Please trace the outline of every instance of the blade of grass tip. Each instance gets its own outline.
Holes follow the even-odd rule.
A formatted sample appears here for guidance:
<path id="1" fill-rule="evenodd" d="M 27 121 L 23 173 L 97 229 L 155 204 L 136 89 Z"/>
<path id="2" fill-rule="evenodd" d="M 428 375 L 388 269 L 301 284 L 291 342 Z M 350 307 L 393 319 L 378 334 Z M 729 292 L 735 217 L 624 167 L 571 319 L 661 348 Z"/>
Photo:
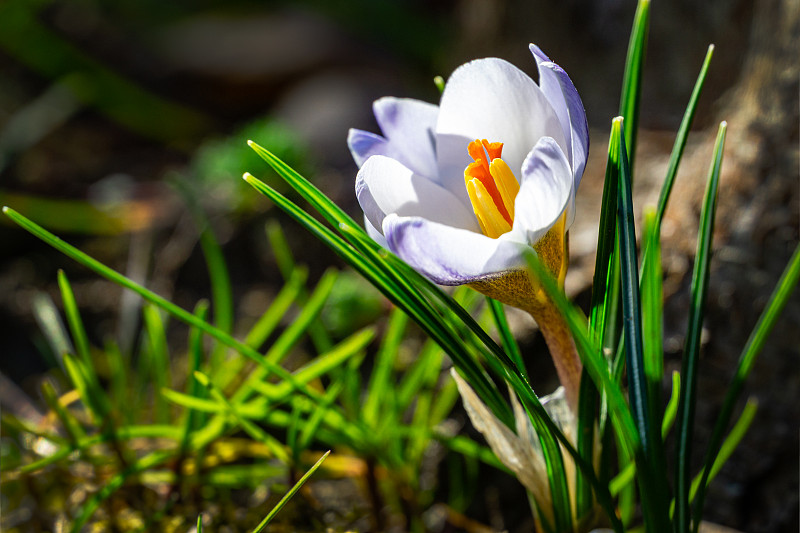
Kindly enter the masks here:
<path id="1" fill-rule="evenodd" d="M 612 125 L 609 137 L 609 145 L 602 198 L 595 266 L 593 278 L 590 323 L 590 327 L 599 343 L 605 338 L 607 310 L 612 292 L 612 281 L 614 274 L 613 266 L 618 260 L 614 254 L 617 235 L 618 164 L 620 149 L 620 129 Z"/>
<path id="2" fill-rule="evenodd" d="M 739 418 L 724 441 L 709 473 L 707 477 L 703 474 L 697 476 L 693 479 L 692 486 L 690 493 L 690 499 L 694 499 L 701 483 L 705 481 L 706 485 L 710 484 L 736 449 L 748 430 L 753 421 L 758 409 L 758 400 L 755 398 L 749 398 Z"/>
<path id="3" fill-rule="evenodd" d="M 692 443 L 694 439 L 694 416 L 696 403 L 697 371 L 705 303 L 707 293 L 719 181 L 727 124 L 722 121 L 718 131 L 701 214 L 696 255 L 691 288 L 691 301 L 681 371 L 684 386 L 679 400 L 676 455 L 675 496 L 676 506 L 675 519 L 676 533 L 689 533 L 690 529 L 691 514 L 689 496 L 691 477 L 691 467 L 690 463 Z"/>
<path id="4" fill-rule="evenodd" d="M 800 279 L 800 245 L 798 245 L 771 295 L 769 300 L 750 336 L 738 362 L 736 372 L 728 389 L 719 414 L 714 426 L 704 462 L 706 466 L 705 478 L 707 478 L 708 465 L 713 464 L 720 449 L 722 437 L 730 422 L 735 404 L 752 369 L 758 356 L 761 352 L 783 309 L 792 294 Z M 693 515 L 696 525 L 702 516 L 707 479 L 703 479 L 699 486 L 698 492 L 694 505 Z"/>
<path id="5" fill-rule="evenodd" d="M 151 375 L 157 391 L 167 387 L 171 383 L 170 358 L 164 323 L 158 308 L 152 305 L 144 305 L 143 310 L 143 316 L 147 341 L 147 348 L 145 352 L 148 357 L 143 360 L 148 361 L 146 372 Z M 154 402 L 155 420 L 160 423 L 167 423 L 169 419 L 169 407 L 160 394 L 156 393 L 153 400 Z"/>
<path id="6" fill-rule="evenodd" d="M 331 452 L 329 450 L 323 454 L 320 458 L 298 481 L 265 517 L 259 525 L 254 529 L 252 533 L 261 533 L 269 523 L 275 516 L 285 505 L 322 464 Z"/>
<path id="7" fill-rule="evenodd" d="M 196 533 L 202 533 L 203 527 L 203 516 L 201 512 L 200 514 L 198 514 L 197 520 Z"/>
<path id="8" fill-rule="evenodd" d="M 58 274 L 58 283 L 69 328 L 76 347 L 76 353 L 87 366 L 91 366 L 92 363 L 88 338 L 85 328 L 81 319 L 74 293 L 65 273 L 59 269 Z"/>
<path id="9" fill-rule="evenodd" d="M 627 54 L 622 89 L 619 114 L 625 118 L 625 138 L 627 142 L 627 156 L 630 163 L 630 168 L 633 168 L 637 141 L 638 116 L 641 92 L 642 78 L 649 26 L 649 14 L 650 0 L 639 0 L 635 14 Z"/>
<path id="10" fill-rule="evenodd" d="M 628 375 L 628 388 L 632 411 L 641 439 L 641 452 L 635 454 L 637 465 L 644 520 L 648 530 L 655 532 L 666 532 L 669 528 L 668 508 L 669 502 L 663 448 L 660 432 L 660 423 L 656 424 L 650 417 L 651 411 L 647 377 L 645 372 L 638 262 L 637 257 L 632 194 L 632 180 L 626 152 L 625 134 L 621 131 L 620 140 L 621 150 L 619 164 L 618 209 L 623 319 L 623 327 Z M 623 119 L 619 117 L 614 120 L 615 126 L 622 128 Z"/>
<path id="11" fill-rule="evenodd" d="M 643 331 L 644 371 L 647 384 L 647 392 L 650 412 L 649 413 L 650 422 L 658 427 L 661 427 L 662 384 L 664 367 L 663 360 L 663 303 L 662 280 L 661 247 L 655 209 L 645 209 L 645 232 L 644 239 L 645 247 L 641 285 Z"/>
<path id="12" fill-rule="evenodd" d="M 62 240 L 9 207 L 5 206 L 2 212 L 16 224 L 54 248 L 87 268 L 117 284 L 138 294 L 146 300 L 187 324 L 199 328 L 213 338 L 219 341 L 272 372 L 282 379 L 293 381 L 292 374 L 285 369 L 267 361 L 255 350 L 212 325 L 201 320 L 192 314 L 153 292 L 136 283 Z M 320 399 L 319 393 L 303 385 L 298 385 L 298 389 L 310 397 Z"/>
<path id="13" fill-rule="evenodd" d="M 708 48 L 705 58 L 683 117 L 677 135 L 670 157 L 667 174 L 660 193 L 656 218 L 656 223 L 660 230 L 661 225 L 677 172 L 688 137 L 702 89 L 704 85 L 710 63 L 713 55 L 714 45 L 712 44 Z"/>
<path id="14" fill-rule="evenodd" d="M 345 212 L 325 195 L 315 186 L 268 150 L 249 139 L 248 144 L 261 158 L 265 160 L 282 179 L 287 182 L 290 186 L 334 227 L 344 224 L 350 226 L 356 231 L 360 232 L 363 236 L 367 236 L 366 232 Z M 367 246 L 377 250 L 380 246 L 371 239 L 366 239 Z"/>
<path id="15" fill-rule="evenodd" d="M 486 297 L 494 322 L 495 326 L 500 336 L 503 349 L 509 356 L 525 379 L 529 379 L 524 363 L 520 349 L 509 327 L 503 304 L 491 298 Z"/>

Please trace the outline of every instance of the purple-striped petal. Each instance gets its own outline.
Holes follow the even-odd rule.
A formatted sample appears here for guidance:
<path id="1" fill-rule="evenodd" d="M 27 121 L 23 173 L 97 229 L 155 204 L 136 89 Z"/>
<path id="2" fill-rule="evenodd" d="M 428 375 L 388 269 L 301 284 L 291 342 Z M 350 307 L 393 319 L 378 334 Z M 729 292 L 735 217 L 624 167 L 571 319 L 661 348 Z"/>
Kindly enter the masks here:
<path id="1" fill-rule="evenodd" d="M 492 239 L 479 233 L 441 224 L 419 217 L 401 217 L 391 214 L 384 219 L 383 230 L 389 249 L 417 270 L 436 283 L 443 285 L 458 285 L 478 280 L 497 273 L 524 267 L 523 253 L 529 244 L 500 239 Z"/>
<path id="2" fill-rule="evenodd" d="M 438 106 L 417 100 L 389 97 L 385 97 L 373 102 L 373 112 L 384 136 L 356 129 L 350 129 L 347 142 L 354 159 L 360 168 L 371 155 L 383 155 L 397 160 L 420 175 L 435 179 L 437 171 L 433 134 L 438 114 Z"/>
<path id="3" fill-rule="evenodd" d="M 530 49 L 537 62 L 540 78 L 540 85 L 541 89 L 555 110 L 562 124 L 562 128 L 570 146 L 567 153 L 573 172 L 576 189 L 583 173 L 588 155 L 589 145 L 588 125 L 583 104 L 577 91 L 567 73 L 558 65 L 550 60 L 548 56 L 544 54 L 538 46 L 531 44 Z"/>

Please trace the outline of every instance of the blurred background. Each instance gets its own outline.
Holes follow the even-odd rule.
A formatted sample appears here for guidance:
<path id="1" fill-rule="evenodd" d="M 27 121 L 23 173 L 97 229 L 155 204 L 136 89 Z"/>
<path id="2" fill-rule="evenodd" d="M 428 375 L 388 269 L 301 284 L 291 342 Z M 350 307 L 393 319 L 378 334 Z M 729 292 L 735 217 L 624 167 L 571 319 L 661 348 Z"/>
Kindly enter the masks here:
<path id="1" fill-rule="evenodd" d="M 198 211 L 204 212 L 222 243 L 234 283 L 238 316 L 255 317 L 280 286 L 280 277 L 266 242 L 264 222 L 281 219 L 294 251 L 317 275 L 338 259 L 241 181 L 244 170 L 275 184 L 270 170 L 244 144 L 249 138 L 275 152 L 353 214 L 360 212 L 352 190 L 356 169 L 344 142 L 350 126 L 376 131 L 370 103 L 384 94 L 438 100 L 432 79 L 475 57 L 502 56 L 535 77 L 535 64 L 526 46 L 534 42 L 569 73 L 582 96 L 592 133 L 590 159 L 579 193 L 577 220 L 571 231 L 572 264 L 567 290 L 579 303 L 588 301 L 608 130 L 618 108 L 625 55 L 635 4 L 632 0 L 566 0 L 559 2 L 512 0 L 379 0 L 217 1 L 1 0 L 0 5 L 0 204 L 10 206 L 106 263 L 187 309 L 210 292 L 198 241 Z M 729 123 L 700 378 L 699 435 L 708 430 L 746 339 L 798 240 L 800 213 L 798 138 L 800 11 L 797 0 L 677 0 L 652 3 L 635 174 L 636 210 L 656 202 L 674 137 L 709 43 L 717 47 L 664 227 L 667 352 L 668 370 L 679 369 L 698 216 L 717 125 L 721 119 Z M 800 295 L 792 299 L 754 370 L 746 392 L 758 398 L 761 407 L 746 439 L 712 487 L 706 507 L 708 519 L 748 532 L 797 531 L 800 407 Z M 136 301 L 1 218 L 0 223 L 0 364 L 2 409 L 25 409 L 27 395 L 36 399 L 37 379 L 53 362 L 31 311 L 36 294 L 43 291 L 57 298 L 56 271 L 64 268 L 72 281 L 89 330 L 96 344 L 110 334 L 134 344 L 138 312 Z M 519 317 L 514 323 L 531 349 L 539 349 L 532 324 Z M 548 365 L 536 379 L 546 393 L 554 378 Z M 378 299 L 378 309 L 362 309 L 367 322 L 386 304 Z M 339 296 L 362 289 L 356 279 Z"/>

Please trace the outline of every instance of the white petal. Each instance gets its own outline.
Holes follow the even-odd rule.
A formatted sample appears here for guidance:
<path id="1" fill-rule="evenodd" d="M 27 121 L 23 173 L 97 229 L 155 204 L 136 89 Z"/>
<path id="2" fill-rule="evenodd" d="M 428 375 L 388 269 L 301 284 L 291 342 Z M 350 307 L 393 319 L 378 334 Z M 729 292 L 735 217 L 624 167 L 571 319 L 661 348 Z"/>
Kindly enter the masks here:
<path id="1" fill-rule="evenodd" d="M 388 246 L 385 238 L 379 229 L 372 225 L 368 218 L 364 214 L 364 225 L 366 233 L 376 242 L 382 247 L 388 249 Z"/>
<path id="2" fill-rule="evenodd" d="M 428 179 L 417 174 L 397 161 L 386 156 L 378 155 L 369 158 L 358 172 L 356 180 L 356 195 L 365 215 L 375 228 L 381 228 L 385 216 L 392 213 L 402 216 L 418 216 L 447 225 L 479 231 L 475 215 L 447 191 Z"/>
<path id="3" fill-rule="evenodd" d="M 451 190 L 463 188 L 463 170 L 471 160 L 467 153 L 467 144 L 474 139 L 487 139 L 491 142 L 504 142 L 503 158 L 515 174 L 521 167 L 525 156 L 542 136 L 552 136 L 566 152 L 567 146 L 562 127 L 557 115 L 544 94 L 530 77 L 506 61 L 494 57 L 470 62 L 456 69 L 448 81 L 442 96 L 438 121 L 436 127 L 437 149 L 440 177 L 443 185 Z"/>
<path id="4" fill-rule="evenodd" d="M 508 239 L 527 242 L 531 245 L 535 244 L 553 225 L 574 200 L 572 173 L 565 156 L 560 147 L 552 138 L 545 137 L 540 140 L 529 154 L 522 167 L 522 176 L 520 190 L 515 200 L 515 219 L 512 231 L 500 237 L 501 240 Z M 567 227 L 572 223 L 568 214 Z"/>
<path id="5" fill-rule="evenodd" d="M 382 228 L 390 250 L 436 283 L 444 285 L 458 285 L 481 279 L 493 274 L 523 268 L 525 264 L 522 253 L 529 248 L 526 243 L 499 239 L 492 239 L 480 233 L 440 224 L 418 217 L 399 217 L 387 214 Z"/>
<path id="6" fill-rule="evenodd" d="M 555 110 L 561 123 L 569 148 L 566 153 L 573 171 L 576 190 L 582 176 L 588 155 L 589 145 L 588 125 L 583 104 L 577 91 L 568 75 L 560 66 L 553 62 L 535 45 L 531 44 L 530 49 L 537 62 L 540 77 L 539 84 L 543 92 Z"/>
<path id="7" fill-rule="evenodd" d="M 437 170 L 434 142 L 434 131 L 438 113 L 438 106 L 417 100 L 385 97 L 373 102 L 373 112 L 384 136 L 356 129 L 350 129 L 347 140 L 348 146 L 357 165 L 361 167 L 371 155 L 384 155 L 399 161 L 412 170 L 426 177 L 435 178 Z"/>

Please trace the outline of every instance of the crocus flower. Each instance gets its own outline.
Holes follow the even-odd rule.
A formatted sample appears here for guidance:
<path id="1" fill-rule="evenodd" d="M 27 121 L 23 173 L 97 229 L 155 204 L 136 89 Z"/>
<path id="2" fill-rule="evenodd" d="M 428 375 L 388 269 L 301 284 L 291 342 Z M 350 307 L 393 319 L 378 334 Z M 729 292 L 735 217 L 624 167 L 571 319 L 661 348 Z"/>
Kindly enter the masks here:
<path id="1" fill-rule="evenodd" d="M 457 285 L 493 277 L 502 272 L 524 268 L 523 250 L 537 243 L 566 213 L 565 231 L 573 221 L 575 193 L 585 166 L 589 143 L 585 113 L 576 89 L 565 72 L 534 45 L 529 46 L 539 67 L 540 84 L 503 59 L 491 58 L 473 61 L 458 68 L 447 82 L 439 106 L 415 100 L 387 97 L 374 102 L 374 113 L 384 136 L 351 129 L 347 143 L 360 170 L 356 182 L 357 197 L 372 230 L 384 236 L 389 249 L 435 282 L 444 285 Z"/>
<path id="2" fill-rule="evenodd" d="M 554 355 L 557 369 L 572 404 L 576 397 L 581 365 L 562 324 L 546 324 L 554 312 L 526 274 L 524 256 L 532 247 L 562 284 L 567 264 L 566 232 L 573 220 L 575 195 L 586 162 L 589 140 L 584 108 L 569 75 L 534 45 L 529 45 L 539 70 L 539 84 L 509 62 L 495 58 L 476 60 L 457 68 L 446 83 L 439 106 L 411 99 L 388 97 L 377 100 L 372 108 L 383 135 L 351 129 L 347 143 L 360 169 L 356 179 L 356 194 L 365 216 L 365 226 L 374 238 L 431 280 L 442 285 L 468 284 L 491 297 L 529 311 L 539 323 L 552 351 L 572 351 L 564 357 Z"/>

